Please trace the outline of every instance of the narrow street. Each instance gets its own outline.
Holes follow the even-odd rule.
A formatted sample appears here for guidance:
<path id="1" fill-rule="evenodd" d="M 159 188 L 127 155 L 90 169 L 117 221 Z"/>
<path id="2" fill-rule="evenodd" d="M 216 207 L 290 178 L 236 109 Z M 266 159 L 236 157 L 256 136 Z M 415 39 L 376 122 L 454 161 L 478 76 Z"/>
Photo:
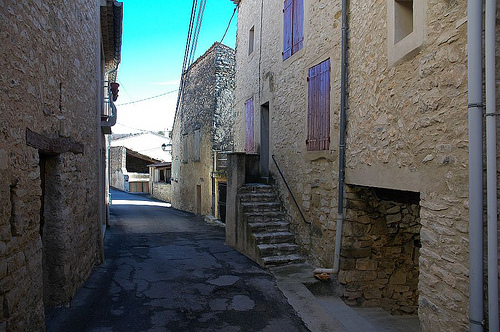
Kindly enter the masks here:
<path id="1" fill-rule="evenodd" d="M 152 200 L 147 197 L 112 191 L 111 224 L 105 235 L 105 263 L 94 270 L 90 278 L 67 306 L 46 310 L 47 331 L 184 331 L 308 331 L 278 288 L 272 275 L 244 256 L 224 244 L 224 229 L 208 225 L 198 216 L 173 209 L 166 203 Z"/>

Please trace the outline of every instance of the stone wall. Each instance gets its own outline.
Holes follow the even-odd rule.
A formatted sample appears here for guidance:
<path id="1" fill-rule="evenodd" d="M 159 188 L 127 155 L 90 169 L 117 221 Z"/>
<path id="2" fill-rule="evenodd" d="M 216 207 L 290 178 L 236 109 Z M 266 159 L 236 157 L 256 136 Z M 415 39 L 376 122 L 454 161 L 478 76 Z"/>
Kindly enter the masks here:
<path id="1" fill-rule="evenodd" d="M 172 200 L 172 188 L 171 184 L 164 183 L 160 182 L 152 182 L 152 192 L 151 196 L 157 199 L 167 202 L 171 202 Z"/>
<path id="2" fill-rule="evenodd" d="M 340 106 L 339 92 L 340 82 L 340 37 L 341 33 L 340 2 L 304 1 L 304 47 L 284 61 L 282 60 L 283 30 L 283 1 L 271 1 L 262 6 L 260 0 L 246 0 L 239 3 L 236 66 L 235 115 L 235 151 L 244 151 L 245 127 L 245 101 L 253 97 L 255 114 L 254 119 L 256 151 L 260 152 L 260 128 L 261 106 L 268 103 L 269 107 L 270 133 L 269 141 L 270 155 L 274 154 L 277 161 L 308 222 L 313 224 L 311 228 L 304 223 L 273 162 L 271 161 L 270 172 L 276 183 L 280 197 L 285 205 L 296 239 L 309 254 L 313 264 L 324 267 L 332 267 L 337 203 L 337 192 L 338 110 Z M 327 59 L 331 60 L 330 119 L 330 149 L 325 151 L 307 151 L 306 143 L 307 133 L 307 77 L 309 68 Z M 249 31 L 253 26 L 255 35 L 254 51 L 248 55 Z"/>
<path id="3" fill-rule="evenodd" d="M 420 236 L 419 198 L 417 193 L 361 187 L 348 187 L 346 195 L 346 217 L 344 226 L 342 247 L 340 272 L 338 278 L 339 283 L 344 285 L 343 296 L 348 304 L 372 307 L 381 307 L 392 313 L 403 314 L 416 314 L 418 307 L 418 283 Z"/>
<path id="4" fill-rule="evenodd" d="M 49 0 L 24 2 L 0 1 L 0 65 L 2 69 L 0 75 L 0 202 L 0 304 L 0 331 L 27 331 L 44 330 L 44 305 L 64 303 L 70 300 L 89 275 L 95 265 L 102 261 L 102 205 L 99 199 L 99 161 L 103 152 L 99 126 L 101 84 L 99 6 L 97 2 L 80 0 L 63 3 Z M 83 153 L 66 152 L 53 155 L 40 155 L 37 149 L 27 145 L 26 136 L 27 128 L 50 139 L 67 138 L 83 145 Z M 41 165 L 46 168 L 44 172 L 45 185 L 42 191 Z"/>
<path id="5" fill-rule="evenodd" d="M 431 1 L 417 1 L 418 6 L 428 6 L 423 21 L 426 31 L 422 45 L 393 64 L 389 63 L 388 54 L 389 42 L 386 36 L 391 32 L 386 23 L 388 19 L 387 1 L 369 4 L 359 1 L 352 2 L 350 13 L 349 78 L 349 114 L 347 162 L 346 176 L 348 183 L 360 185 L 420 192 L 421 242 L 419 272 L 419 314 L 423 330 L 463 330 L 467 329 L 468 291 L 468 165 L 466 17 L 466 1 L 435 2 Z"/>
<path id="6" fill-rule="evenodd" d="M 124 176 L 127 172 L 126 165 L 126 148 L 121 146 L 122 147 L 110 147 L 110 164 L 111 182 L 111 186 L 120 190 L 125 191 L 125 183 Z"/>
<path id="7" fill-rule="evenodd" d="M 216 43 L 203 55 L 190 66 L 184 85 L 184 89 L 182 101 L 176 115 L 172 133 L 173 151 L 172 158 L 173 162 L 172 193 L 172 206 L 179 209 L 196 213 L 207 214 L 212 214 L 212 174 L 214 163 L 214 150 L 232 149 L 233 142 L 231 126 L 233 117 L 232 110 L 234 75 L 234 50 L 224 45 Z M 199 159 L 196 158 L 195 149 L 199 144 Z M 197 131 L 199 135 L 199 143 L 196 139 Z M 201 191 L 201 200 L 198 199 L 199 191 Z M 184 151 L 184 143 L 188 149 Z"/>
<path id="8" fill-rule="evenodd" d="M 420 194 L 420 235 L 421 247 L 419 251 L 418 312 L 424 331 L 442 330 L 459 331 L 468 327 L 468 172 L 466 30 L 466 1 L 413 1 L 418 8 L 414 30 L 423 29 L 422 41 L 404 54 L 393 51 L 399 45 L 389 45 L 391 12 L 387 8 L 394 0 L 367 2 L 358 0 L 349 2 L 348 67 L 348 110 L 346 182 L 351 185 L 415 192 Z M 338 202 L 338 170 L 340 90 L 341 11 L 340 2 L 327 2 L 319 0 L 304 1 L 304 47 L 283 62 L 282 58 L 283 28 L 283 1 L 275 1 L 243 0 L 239 2 L 236 63 L 235 120 L 235 152 L 244 152 L 245 124 L 245 100 L 254 99 L 256 148 L 260 153 L 260 106 L 269 103 L 270 121 L 270 154 L 274 154 L 307 220 L 313 224 L 310 229 L 302 220 L 273 164 L 271 172 L 297 238 L 313 264 L 323 267 L 332 267 Z M 322 152 L 306 151 L 307 119 L 307 69 L 329 58 L 331 62 L 330 125 L 330 149 Z M 255 34 L 254 49 L 249 55 L 249 32 L 252 28 Z"/>

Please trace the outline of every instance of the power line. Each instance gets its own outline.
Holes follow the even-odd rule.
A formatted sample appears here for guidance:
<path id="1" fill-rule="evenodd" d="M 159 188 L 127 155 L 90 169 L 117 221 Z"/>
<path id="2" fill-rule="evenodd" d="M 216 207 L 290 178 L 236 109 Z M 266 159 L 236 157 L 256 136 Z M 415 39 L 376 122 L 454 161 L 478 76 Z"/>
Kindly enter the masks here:
<path id="1" fill-rule="evenodd" d="M 193 41 L 191 47 L 190 57 L 187 65 L 188 69 L 189 67 L 192 63 L 196 52 L 197 42 L 203 19 L 203 16 L 206 4 L 206 0 L 201 0 L 200 5 L 198 12 L 197 19 L 195 27 L 195 31 L 193 37 Z"/>
<path id="2" fill-rule="evenodd" d="M 121 88 L 124 90 L 126 95 L 128 96 L 131 101 L 132 99 L 127 90 L 123 84 L 122 81 L 117 79 L 119 83 Z"/>
<path id="3" fill-rule="evenodd" d="M 235 14 L 238 7 L 236 5 L 235 8 L 231 17 L 228 24 L 223 36 L 221 40 L 220 39 L 220 43 L 223 43 L 223 41 L 229 29 L 233 18 Z"/>
<path id="4" fill-rule="evenodd" d="M 138 131 L 147 132 L 148 130 L 137 128 L 131 127 L 118 122 L 116 123 L 119 125 L 125 127 L 129 129 L 138 130 Z"/>
<path id="5" fill-rule="evenodd" d="M 206 0 L 200 0 L 200 6 L 198 10 L 198 14 L 196 16 L 196 10 L 198 7 L 198 0 L 193 0 L 193 2 L 186 43 L 185 50 L 184 59 L 182 69 L 177 101 L 176 106 L 176 114 L 179 107 L 180 101 L 182 97 L 184 87 L 184 83 L 185 77 L 187 70 L 191 64 L 192 59 L 193 60 L 199 33 L 200 32 Z M 196 26 L 195 23 L 195 18 L 196 20 Z M 194 32 L 193 29 L 193 24 L 194 26 Z"/>
<path id="6" fill-rule="evenodd" d="M 172 90 L 161 94 L 146 98 L 138 100 L 125 103 L 115 105 L 117 106 L 121 106 L 125 105 L 138 103 L 141 102 L 152 99 L 160 97 L 174 92 L 176 92 L 179 90 L 175 89 L 177 90 Z"/>

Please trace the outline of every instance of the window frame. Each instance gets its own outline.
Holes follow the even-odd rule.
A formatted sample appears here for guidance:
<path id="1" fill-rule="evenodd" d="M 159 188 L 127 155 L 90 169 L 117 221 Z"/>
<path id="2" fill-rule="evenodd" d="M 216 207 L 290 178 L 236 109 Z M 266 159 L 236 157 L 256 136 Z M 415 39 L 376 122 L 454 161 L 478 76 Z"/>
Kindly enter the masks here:
<path id="1" fill-rule="evenodd" d="M 307 151 L 326 151 L 330 149 L 330 121 L 331 101 L 330 97 L 331 93 L 331 63 L 329 58 L 320 63 L 309 68 L 307 77 L 308 85 L 307 121 L 307 132 L 306 145 Z"/>
<path id="2" fill-rule="evenodd" d="M 285 0 L 283 6 L 283 53 L 282 51 L 283 61 L 289 58 L 303 48 L 304 34 L 304 0 Z"/>

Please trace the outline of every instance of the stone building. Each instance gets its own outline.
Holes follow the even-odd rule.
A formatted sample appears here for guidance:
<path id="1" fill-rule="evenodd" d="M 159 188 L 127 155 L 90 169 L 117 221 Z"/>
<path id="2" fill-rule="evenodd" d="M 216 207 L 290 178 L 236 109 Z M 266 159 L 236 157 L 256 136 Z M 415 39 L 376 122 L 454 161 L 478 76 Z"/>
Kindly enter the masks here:
<path id="1" fill-rule="evenodd" d="M 0 331 L 41 331 L 45 329 L 44 306 L 67 303 L 90 274 L 93 268 L 103 260 L 103 238 L 107 214 L 105 176 L 106 148 L 104 136 L 116 120 L 116 109 L 104 89 L 103 82 L 115 83 L 121 48 L 122 4 L 111 0 L 93 1 L 75 0 L 62 4 L 57 1 L 0 1 L 0 61 L 2 69 L 0 75 L 0 184 L 0 217 L 0 302 L 3 308 L 0 313 Z"/>
<path id="2" fill-rule="evenodd" d="M 182 96 L 176 114 L 172 134 L 172 206 L 179 209 L 205 215 L 214 215 L 219 218 L 225 211 L 219 212 L 218 195 L 225 196 L 226 180 L 224 170 L 220 168 L 220 160 L 224 153 L 232 149 L 233 143 L 232 127 L 233 117 L 234 67 L 234 50 L 220 43 L 216 43 L 196 60 L 188 69 L 184 79 Z"/>
<path id="3" fill-rule="evenodd" d="M 129 149 L 123 146 L 111 146 L 109 151 L 110 157 L 110 187 L 124 191 L 134 193 L 151 193 L 150 187 L 149 166 L 150 164 L 159 162 L 159 160 L 152 158 L 148 156 Z"/>
<path id="4" fill-rule="evenodd" d="M 263 182 L 270 180 L 279 195 L 296 240 L 311 263 L 319 267 L 332 268 L 343 291 L 342 296 L 348 304 L 381 307 L 395 314 L 418 314 L 423 331 L 465 331 L 469 326 L 468 207 L 467 37 L 467 1 L 349 1 L 345 12 L 348 24 L 344 30 L 342 1 L 302 0 L 269 1 L 255 0 L 235 1 L 238 6 L 234 139 L 234 161 L 246 153 L 246 161 L 230 162 L 229 166 L 249 164 L 249 156 L 257 153 L 260 159 L 256 164 Z M 230 214 L 236 216 L 226 233 L 228 242 L 238 247 L 234 228 L 246 227 L 236 204 Z M 346 49 L 346 71 L 342 71 L 343 45 L 349 45 Z M 238 199 L 238 193 L 228 192 L 229 198 Z M 229 191 L 232 181 L 243 183 L 229 176 Z M 345 132 L 341 130 L 345 119 L 347 123 Z M 285 179 L 279 175 L 277 164 Z"/>
<path id="5" fill-rule="evenodd" d="M 111 136 L 110 145 L 110 185 L 117 189 L 129 192 L 153 193 L 151 180 L 149 174 L 149 169 L 148 165 L 160 162 L 170 162 L 171 158 L 170 151 L 166 148 L 171 145 L 169 137 L 151 132 L 136 134 L 120 134 Z"/>

